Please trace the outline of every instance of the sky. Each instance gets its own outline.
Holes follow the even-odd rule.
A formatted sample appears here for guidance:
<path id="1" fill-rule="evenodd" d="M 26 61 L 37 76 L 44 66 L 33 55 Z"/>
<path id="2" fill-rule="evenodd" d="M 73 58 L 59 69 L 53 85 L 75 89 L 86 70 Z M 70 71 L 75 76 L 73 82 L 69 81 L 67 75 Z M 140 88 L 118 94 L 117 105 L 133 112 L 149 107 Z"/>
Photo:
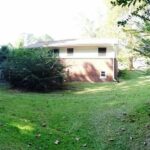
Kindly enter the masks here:
<path id="1" fill-rule="evenodd" d="M 82 34 L 82 18 L 86 17 L 96 21 L 98 17 L 105 18 L 106 16 L 106 7 L 103 2 L 103 0 L 0 0 L 0 17 L 1 21 L 0 28 L 0 44 L 13 43 L 18 38 L 21 33 L 32 33 L 35 35 L 39 36 L 44 34 L 48 34 L 53 38 L 56 40 L 60 39 L 75 38 L 80 38 Z"/>

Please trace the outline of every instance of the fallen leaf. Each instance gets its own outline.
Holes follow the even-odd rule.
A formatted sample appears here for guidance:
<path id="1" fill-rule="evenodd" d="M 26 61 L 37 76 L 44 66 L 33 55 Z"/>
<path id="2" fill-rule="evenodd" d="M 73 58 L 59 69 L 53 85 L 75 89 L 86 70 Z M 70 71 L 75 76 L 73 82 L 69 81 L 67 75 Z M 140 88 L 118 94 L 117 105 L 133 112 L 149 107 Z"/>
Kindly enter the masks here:
<path id="1" fill-rule="evenodd" d="M 147 142 L 142 143 L 146 146 L 147 144 Z"/>
<path id="2" fill-rule="evenodd" d="M 133 138 L 134 137 L 130 136 L 130 140 L 133 140 Z"/>
<path id="3" fill-rule="evenodd" d="M 36 135 L 37 138 L 41 137 L 41 134 L 40 133 Z"/>
<path id="4" fill-rule="evenodd" d="M 125 116 L 128 114 L 125 112 L 121 113 Z"/>
<path id="5" fill-rule="evenodd" d="M 42 127 L 46 127 L 47 126 L 45 122 L 44 124 L 43 122 Z"/>
<path id="6" fill-rule="evenodd" d="M 125 131 L 127 130 L 124 128 L 119 129 L 124 132 Z"/>
<path id="7" fill-rule="evenodd" d="M 75 138 L 77 142 L 78 141 L 81 139 L 78 137 Z"/>
<path id="8" fill-rule="evenodd" d="M 57 145 L 60 143 L 59 139 L 58 141 L 57 139 L 54 143 Z"/>
<path id="9" fill-rule="evenodd" d="M 150 124 L 147 124 L 145 127 L 149 129 L 150 129 Z"/>
<path id="10" fill-rule="evenodd" d="M 87 144 L 83 144 L 83 147 L 87 147 Z"/>
<path id="11" fill-rule="evenodd" d="M 113 138 L 111 138 L 107 140 L 111 141 L 115 141 L 114 140 Z"/>

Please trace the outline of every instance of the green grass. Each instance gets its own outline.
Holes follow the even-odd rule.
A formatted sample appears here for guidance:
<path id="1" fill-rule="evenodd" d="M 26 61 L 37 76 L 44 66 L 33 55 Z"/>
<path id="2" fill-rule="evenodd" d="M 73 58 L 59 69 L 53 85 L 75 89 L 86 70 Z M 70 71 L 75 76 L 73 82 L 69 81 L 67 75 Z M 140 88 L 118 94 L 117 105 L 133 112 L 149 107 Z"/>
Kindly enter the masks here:
<path id="1" fill-rule="evenodd" d="M 93 84 L 87 83 L 77 83 L 71 84 L 71 90 L 46 94 L 30 93 L 20 92 L 16 90 L 12 90 L 1 85 L 0 92 L 0 150 L 145 150 L 149 150 L 150 146 L 150 76 L 144 76 L 143 73 L 135 72 L 136 73 L 131 72 L 133 78 L 119 83 L 97 83 Z M 61 142 L 57 144 L 54 143 L 57 139 Z"/>

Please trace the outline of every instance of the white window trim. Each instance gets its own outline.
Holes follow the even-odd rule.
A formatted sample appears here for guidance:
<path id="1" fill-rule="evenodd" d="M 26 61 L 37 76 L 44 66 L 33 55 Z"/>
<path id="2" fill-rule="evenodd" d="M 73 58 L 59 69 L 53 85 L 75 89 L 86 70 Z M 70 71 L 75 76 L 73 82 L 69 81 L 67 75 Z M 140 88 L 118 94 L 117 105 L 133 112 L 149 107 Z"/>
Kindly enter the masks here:
<path id="1" fill-rule="evenodd" d="M 107 74 L 106 71 L 101 71 L 100 72 L 100 79 L 106 79 L 107 78 Z M 101 73 L 104 72 L 105 72 L 105 76 L 101 76 Z"/>
<path id="2" fill-rule="evenodd" d="M 59 48 L 54 48 L 53 51 L 53 55 L 57 58 L 58 57 L 60 57 L 60 49 Z M 54 51 L 55 49 L 59 50 L 58 51 L 57 55 Z"/>
<path id="3" fill-rule="evenodd" d="M 107 47 L 98 47 L 97 51 L 98 49 L 98 57 L 105 57 L 103 58 L 107 57 Z M 105 48 L 106 50 L 106 52 L 104 53 L 99 53 L 99 49 L 101 48 Z"/>
<path id="4" fill-rule="evenodd" d="M 67 56 L 70 57 L 74 56 L 74 48 L 68 48 L 66 49 L 67 53 Z M 73 49 L 73 53 L 68 53 L 68 49 Z"/>

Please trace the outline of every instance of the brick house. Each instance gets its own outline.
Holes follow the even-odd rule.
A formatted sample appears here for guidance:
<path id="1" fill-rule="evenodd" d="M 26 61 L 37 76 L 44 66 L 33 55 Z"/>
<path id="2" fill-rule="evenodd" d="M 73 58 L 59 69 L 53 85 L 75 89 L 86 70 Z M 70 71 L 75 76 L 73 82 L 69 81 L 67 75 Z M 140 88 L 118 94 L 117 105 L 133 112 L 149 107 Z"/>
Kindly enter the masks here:
<path id="1" fill-rule="evenodd" d="M 81 39 L 77 40 L 75 39 L 71 39 L 69 40 L 64 40 L 47 42 L 43 42 L 34 44 L 29 46 L 30 48 L 47 47 L 48 47 L 53 50 L 53 51 L 61 60 L 67 67 L 66 69 L 67 75 L 67 80 L 70 81 L 82 81 L 93 82 L 108 81 L 112 81 L 116 80 L 118 67 L 117 69 L 116 51 L 117 45 L 117 40 L 103 39 Z"/>

